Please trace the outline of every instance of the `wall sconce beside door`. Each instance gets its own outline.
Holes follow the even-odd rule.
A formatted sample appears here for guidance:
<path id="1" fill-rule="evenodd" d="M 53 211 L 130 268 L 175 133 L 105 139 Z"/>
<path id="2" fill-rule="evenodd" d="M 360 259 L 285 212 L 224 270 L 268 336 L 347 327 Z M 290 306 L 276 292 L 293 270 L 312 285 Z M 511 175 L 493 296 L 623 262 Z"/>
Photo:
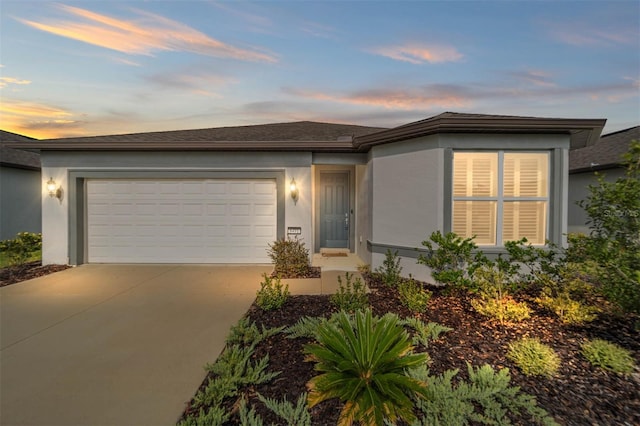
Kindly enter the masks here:
<path id="1" fill-rule="evenodd" d="M 299 190 L 295 181 L 296 180 L 292 178 L 290 185 L 290 191 L 291 197 L 294 201 L 294 205 L 295 203 L 296 205 L 299 198 Z"/>
<path id="2" fill-rule="evenodd" d="M 53 178 L 51 177 L 48 182 L 47 180 L 46 186 L 50 197 L 59 199 L 61 202 L 63 192 L 61 187 L 57 185 L 57 184 Z"/>

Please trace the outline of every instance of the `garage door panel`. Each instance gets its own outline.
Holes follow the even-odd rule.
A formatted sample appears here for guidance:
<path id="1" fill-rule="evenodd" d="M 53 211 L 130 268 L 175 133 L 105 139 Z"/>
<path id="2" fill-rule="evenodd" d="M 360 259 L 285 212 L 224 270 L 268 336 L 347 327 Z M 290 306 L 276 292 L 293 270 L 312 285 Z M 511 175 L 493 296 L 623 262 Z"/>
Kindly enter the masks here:
<path id="1" fill-rule="evenodd" d="M 276 186 L 274 180 L 128 180 L 87 180 L 87 233 L 88 261 L 103 263 L 266 263 L 271 262 L 266 253 L 267 245 L 277 238 L 277 225 Z"/>

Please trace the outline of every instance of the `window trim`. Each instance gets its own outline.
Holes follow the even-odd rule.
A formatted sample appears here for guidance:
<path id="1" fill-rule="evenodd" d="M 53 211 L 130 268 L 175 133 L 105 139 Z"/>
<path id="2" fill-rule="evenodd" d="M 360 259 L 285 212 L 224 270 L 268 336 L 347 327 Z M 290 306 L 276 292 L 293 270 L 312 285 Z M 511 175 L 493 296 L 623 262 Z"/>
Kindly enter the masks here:
<path id="1" fill-rule="evenodd" d="M 509 149 L 447 149 L 446 173 L 449 178 L 444 190 L 449 199 L 449 212 L 445 216 L 445 231 L 453 231 L 454 201 L 487 201 L 496 203 L 496 217 L 494 233 L 495 244 L 478 244 L 479 248 L 498 249 L 504 247 L 503 235 L 504 231 L 504 202 L 546 202 L 544 222 L 544 242 L 532 245 L 539 246 L 545 246 L 547 241 L 556 241 L 556 236 L 551 234 L 556 223 L 552 223 L 555 216 L 553 212 L 554 202 L 556 195 L 554 190 L 555 174 L 556 169 L 555 164 L 557 160 L 554 155 L 558 150 L 545 150 L 525 149 L 521 150 Z M 498 154 L 497 163 L 497 194 L 493 196 L 454 196 L 454 157 L 457 152 L 464 153 L 494 153 Z M 536 197 L 528 196 L 524 197 L 504 196 L 504 162 L 505 154 L 546 154 L 547 160 L 547 168 L 546 197 Z"/>

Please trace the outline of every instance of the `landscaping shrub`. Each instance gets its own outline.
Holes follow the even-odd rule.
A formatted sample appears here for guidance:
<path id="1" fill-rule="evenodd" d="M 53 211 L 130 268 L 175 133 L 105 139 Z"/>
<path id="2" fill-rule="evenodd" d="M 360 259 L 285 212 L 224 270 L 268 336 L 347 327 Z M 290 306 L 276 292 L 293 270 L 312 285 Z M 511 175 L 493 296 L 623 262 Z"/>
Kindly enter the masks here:
<path id="1" fill-rule="evenodd" d="M 401 280 L 398 285 L 398 290 L 401 302 L 407 308 L 414 313 L 423 313 L 427 311 L 429 299 L 430 300 L 433 293 L 421 287 L 423 286 L 412 278 Z"/>
<path id="2" fill-rule="evenodd" d="M 581 242 L 582 257 L 580 261 L 593 261 L 597 267 L 593 269 L 598 280 L 602 294 L 625 311 L 640 313 L 640 141 L 632 141 L 629 151 L 624 156 L 626 171 L 625 175 L 614 182 L 607 182 L 600 174 L 597 185 L 589 185 L 590 196 L 578 203 L 587 212 L 591 234 Z"/>
<path id="3" fill-rule="evenodd" d="M 460 382 L 454 387 L 452 379 L 458 374 L 458 370 L 447 370 L 442 376 L 430 376 L 428 369 L 424 366 L 411 371 L 412 377 L 427 383 L 426 390 L 426 397 L 416 401 L 417 406 L 420 410 L 422 415 L 418 422 L 414 422 L 411 426 L 456 425 L 482 424 L 487 425 L 511 425 L 511 418 L 515 418 L 529 421 L 524 415 L 529 415 L 536 424 L 547 425 L 558 425 L 544 409 L 537 406 L 535 397 L 520 391 L 519 387 L 510 385 L 511 378 L 508 369 L 503 369 L 496 372 L 488 365 L 476 368 L 467 363 L 469 378 L 469 383 Z M 526 424 L 520 422 L 516 424 Z"/>
<path id="4" fill-rule="evenodd" d="M 273 278 L 269 277 L 267 274 L 263 274 L 264 281 L 261 284 L 261 288 L 257 291 L 256 302 L 257 305 L 264 310 L 271 310 L 280 308 L 286 301 L 290 294 L 288 288 L 288 284 L 283 287 L 283 286 L 279 277 Z"/>
<path id="5" fill-rule="evenodd" d="M 530 318 L 530 310 L 528 306 L 525 302 L 517 302 L 512 297 L 507 296 L 501 299 L 488 299 L 478 298 L 471 301 L 473 308 L 482 315 L 497 320 L 500 324 L 520 322 Z"/>
<path id="6" fill-rule="evenodd" d="M 582 353 L 592 365 L 617 373 L 624 374 L 631 373 L 635 367 L 635 363 L 630 352 L 617 345 L 601 339 L 595 339 L 582 344 Z"/>
<path id="7" fill-rule="evenodd" d="M 507 254 L 506 259 L 500 258 L 499 263 L 503 261 L 508 263 L 501 263 L 501 268 L 506 271 L 517 282 L 522 286 L 528 285 L 538 286 L 544 282 L 550 282 L 557 281 L 560 277 L 560 270 L 564 264 L 564 251 L 551 242 L 546 240 L 544 247 L 537 247 L 530 244 L 525 237 L 520 240 L 514 241 L 508 241 L 504 243 Z"/>
<path id="8" fill-rule="evenodd" d="M 339 418 L 338 425 L 351 425 L 354 421 L 364 425 L 383 425 L 385 420 L 392 422 L 403 420 L 409 422 L 415 420 L 413 397 L 425 394 L 425 384 L 419 380 L 408 376 L 407 370 L 425 363 L 427 358 L 425 354 L 413 354 L 409 334 L 402 328 L 396 315 L 388 314 L 382 317 L 375 317 L 368 308 L 364 311 L 357 311 L 353 320 L 344 312 L 339 313 L 337 324 L 329 322 L 323 323 L 318 329 L 318 343 L 305 346 L 305 351 L 311 360 L 316 361 L 315 370 L 322 373 L 310 380 L 307 385 L 310 391 L 308 399 L 310 408 L 327 399 L 337 398 L 345 403 Z"/>
<path id="9" fill-rule="evenodd" d="M 387 249 L 384 262 L 380 267 L 376 268 L 375 272 L 378 277 L 382 280 L 384 284 L 390 287 L 394 287 L 400 282 L 401 278 L 402 267 L 400 267 L 400 261 L 397 251 L 393 252 L 389 249 Z"/>
<path id="10" fill-rule="evenodd" d="M 539 339 L 533 338 L 523 338 L 511 344 L 506 357 L 515 362 L 525 375 L 552 377 L 560 367 L 560 360 L 553 349 L 546 345 L 541 343 Z"/>
<path id="11" fill-rule="evenodd" d="M 480 297 L 473 300 L 472 305 L 476 311 L 482 315 L 498 320 L 500 323 L 511 322 L 519 322 L 530 317 L 530 311 L 526 303 L 514 301 L 510 294 L 514 286 L 508 281 L 509 271 L 505 272 L 505 268 L 501 267 L 499 263 L 488 262 L 475 270 L 473 276 Z"/>
<path id="12" fill-rule="evenodd" d="M 42 235 L 38 233 L 21 232 L 16 235 L 17 238 L 0 241 L 0 251 L 5 253 L 11 265 L 21 265 L 25 263 L 37 253 L 42 247 Z"/>
<path id="13" fill-rule="evenodd" d="M 402 325 L 410 327 L 414 332 L 412 343 L 415 346 L 421 345 L 427 349 L 429 342 L 438 339 L 441 334 L 453 330 L 452 328 L 447 327 L 435 322 L 424 323 L 420 318 L 410 317 L 401 321 Z"/>
<path id="14" fill-rule="evenodd" d="M 368 305 L 368 297 L 366 291 L 366 287 L 362 281 L 358 276 L 352 284 L 353 273 L 345 272 L 345 281 L 343 282 L 342 277 L 338 275 L 338 281 L 339 287 L 337 292 L 330 297 L 330 301 L 339 309 L 349 312 L 354 312 L 357 310 L 366 308 Z"/>
<path id="15" fill-rule="evenodd" d="M 231 345 L 236 344 L 246 346 L 255 346 L 262 341 L 283 331 L 285 327 L 267 328 L 263 326 L 260 330 L 253 321 L 251 321 L 247 316 L 241 319 L 231 328 L 226 340 L 227 345 Z"/>
<path id="16" fill-rule="evenodd" d="M 264 397 L 258 393 L 259 400 L 263 402 L 265 406 L 285 421 L 286 426 L 311 426 L 311 417 L 307 401 L 308 397 L 306 392 L 303 392 L 298 399 L 295 406 L 285 398 L 283 401 L 279 401 Z"/>
<path id="17" fill-rule="evenodd" d="M 311 266 L 309 259 L 309 252 L 301 240 L 295 238 L 293 239 L 280 239 L 269 245 L 268 254 L 274 264 L 274 270 L 273 275 L 282 278 L 294 278 L 305 277 L 309 275 Z"/>
<path id="18" fill-rule="evenodd" d="M 569 295 L 563 295 L 552 297 L 543 294 L 540 297 L 536 298 L 536 302 L 541 306 L 555 313 L 564 324 L 573 324 L 578 325 L 593 321 L 597 316 L 598 309 L 594 307 L 586 305 L 579 301 L 573 300 Z"/>
<path id="19" fill-rule="evenodd" d="M 210 409 L 209 411 L 205 412 L 204 408 L 200 408 L 198 415 L 188 417 L 184 420 L 179 422 L 177 426 L 222 426 L 229 420 L 230 414 L 225 411 L 223 407 L 215 406 Z"/>
<path id="20" fill-rule="evenodd" d="M 280 374 L 280 372 L 267 372 L 269 358 L 268 354 L 261 358 L 255 357 L 255 349 L 257 344 L 266 338 L 282 331 L 283 328 L 263 328 L 259 332 L 256 325 L 245 318 L 241 320 L 232 328 L 228 338 L 226 348 L 214 364 L 205 364 L 205 370 L 214 375 L 206 384 L 204 388 L 198 391 L 194 397 L 192 405 L 198 412 L 187 415 L 178 425 L 183 426 L 219 425 L 226 424 L 231 414 L 224 410 L 223 404 L 226 399 L 236 397 L 241 387 L 269 382 Z M 206 412 L 205 407 L 210 407 Z"/>
<path id="21" fill-rule="evenodd" d="M 439 231 L 431 233 L 430 240 L 422 241 L 422 245 L 426 247 L 427 251 L 426 255 L 420 254 L 416 263 L 425 265 L 431 268 L 431 275 L 438 283 L 451 285 L 458 288 L 466 288 L 471 285 L 470 272 L 468 269 L 472 264 L 474 260 L 473 252 L 477 247 L 472 238 L 465 239 L 451 232 L 444 235 Z"/>

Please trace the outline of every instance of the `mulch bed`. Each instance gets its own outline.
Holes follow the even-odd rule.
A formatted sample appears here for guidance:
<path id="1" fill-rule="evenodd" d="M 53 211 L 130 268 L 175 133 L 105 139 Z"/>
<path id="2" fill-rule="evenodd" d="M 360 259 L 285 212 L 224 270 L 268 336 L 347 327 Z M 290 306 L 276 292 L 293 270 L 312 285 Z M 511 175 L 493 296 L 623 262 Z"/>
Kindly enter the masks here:
<path id="1" fill-rule="evenodd" d="M 70 268 L 68 265 L 41 265 L 41 261 L 34 261 L 22 265 L 10 266 L 0 269 L 0 287 L 43 276 Z"/>
<path id="2" fill-rule="evenodd" d="M 434 286 L 427 313 L 418 316 L 425 322 L 434 321 L 454 329 L 431 344 L 428 350 L 431 359 L 430 370 L 432 374 L 440 374 L 449 369 L 460 369 L 457 379 L 468 379 L 467 362 L 477 367 L 487 363 L 496 369 L 509 368 L 512 377 L 511 384 L 536 397 L 539 405 L 550 413 L 562 425 L 640 425 L 640 375 L 638 371 L 628 376 L 617 375 L 591 366 L 580 354 L 580 344 L 590 338 L 602 338 L 631 350 L 636 361 L 640 365 L 640 336 L 634 326 L 638 324 L 638 318 L 604 316 L 585 326 L 566 326 L 548 313 L 530 305 L 535 311 L 530 319 L 518 324 L 502 325 L 492 322 L 477 314 L 471 307 L 469 297 L 463 294 L 451 295 Z M 306 391 L 306 382 L 315 375 L 312 362 L 305 362 L 302 350 L 307 342 L 302 339 L 289 339 L 281 334 L 259 343 L 255 356 L 260 357 L 270 354 L 270 371 L 282 371 L 280 375 L 270 383 L 246 389 L 244 393 L 267 424 L 281 424 L 283 420 L 276 417 L 257 399 L 256 392 L 267 397 L 295 402 L 300 394 Z M 560 372 L 552 379 L 524 376 L 506 356 L 508 344 L 522 337 L 537 337 L 553 348 L 562 360 Z M 259 326 L 274 327 L 293 324 L 304 316 L 330 316 L 335 310 L 327 296 L 296 296 L 290 298 L 280 310 L 268 312 L 262 310 L 254 304 L 247 314 Z M 411 316 L 410 312 L 401 305 L 394 291 L 378 283 L 369 281 L 371 289 L 370 304 L 376 315 L 393 312 L 403 317 Z M 336 425 L 341 405 L 338 401 L 330 400 L 318 405 L 311 410 L 314 425 Z"/>

